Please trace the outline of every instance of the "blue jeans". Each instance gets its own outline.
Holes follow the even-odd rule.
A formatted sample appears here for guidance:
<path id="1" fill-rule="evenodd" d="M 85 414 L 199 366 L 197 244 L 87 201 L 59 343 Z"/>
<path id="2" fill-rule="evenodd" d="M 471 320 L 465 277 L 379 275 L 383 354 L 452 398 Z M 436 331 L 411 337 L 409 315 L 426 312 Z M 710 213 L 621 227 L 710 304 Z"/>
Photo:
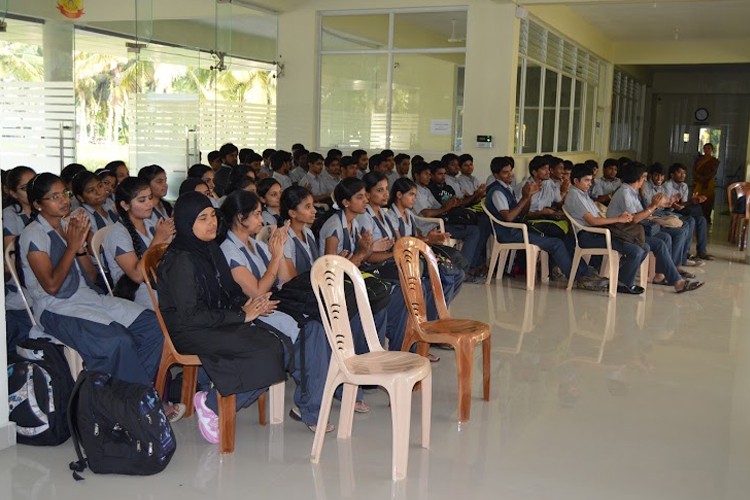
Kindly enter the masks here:
<path id="1" fill-rule="evenodd" d="M 652 237 L 646 237 L 646 242 L 650 248 L 650 251 L 654 254 L 656 261 L 656 272 L 665 275 L 668 284 L 673 285 L 682 279 L 676 267 L 672 258 L 672 240 L 669 234 L 660 231 L 658 234 Z"/>
<path id="2" fill-rule="evenodd" d="M 572 255 L 570 254 L 565 241 L 559 238 L 546 236 L 536 233 L 528 232 L 529 243 L 536 245 L 549 254 L 555 264 L 559 267 L 566 277 L 570 277 L 572 262 Z M 501 227 L 498 233 L 498 240 L 502 243 L 519 243 L 523 242 L 523 236 L 521 230 Z M 579 279 L 588 273 L 588 269 L 584 262 L 580 260 L 576 273 L 576 279 Z M 527 266 L 536 264 L 527 262 Z"/>
<path id="3" fill-rule="evenodd" d="M 446 232 L 450 233 L 452 237 L 463 240 L 463 245 L 461 249 L 461 253 L 469 264 L 469 268 L 472 269 L 481 265 L 481 256 L 482 250 L 481 233 L 478 225 L 462 225 L 446 224 L 445 227 Z"/>
<path id="4" fill-rule="evenodd" d="M 635 244 L 627 243 L 617 239 L 611 238 L 612 248 L 620 253 L 620 259 L 619 282 L 629 286 L 635 285 L 635 277 L 640 265 L 651 250 L 647 242 L 641 247 Z M 582 231 L 578 233 L 578 239 L 579 243 L 582 248 L 606 248 L 606 241 L 604 235 Z"/>
<path id="5" fill-rule="evenodd" d="M 696 238 L 697 253 L 699 256 L 707 253 L 707 223 L 705 218 L 702 214 L 702 211 L 699 205 L 691 205 L 678 212 L 685 216 L 684 219 L 692 219 L 694 223 L 694 230 Z"/>

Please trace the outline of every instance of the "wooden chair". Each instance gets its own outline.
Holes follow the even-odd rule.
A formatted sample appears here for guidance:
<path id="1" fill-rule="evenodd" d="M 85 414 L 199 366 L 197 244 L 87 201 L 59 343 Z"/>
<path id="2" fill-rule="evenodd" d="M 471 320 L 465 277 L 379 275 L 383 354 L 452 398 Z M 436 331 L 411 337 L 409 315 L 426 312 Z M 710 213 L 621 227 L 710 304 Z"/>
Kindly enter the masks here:
<path id="1" fill-rule="evenodd" d="M 422 447 L 429 448 L 431 416 L 432 377 L 430 363 L 426 358 L 409 352 L 393 352 L 384 350 L 379 342 L 364 282 L 360 272 L 349 260 L 339 256 L 327 255 L 316 260 L 311 271 L 312 288 L 317 300 L 323 324 L 332 352 L 311 454 L 311 463 L 319 463 L 320 456 L 335 390 L 340 384 L 344 383 L 344 389 L 339 420 L 338 439 L 349 439 L 351 435 L 357 386 L 363 385 L 379 385 L 386 389 L 390 397 L 392 424 L 392 480 L 404 479 L 407 473 L 412 394 L 415 384 L 421 381 L 422 405 Z M 369 351 L 358 356 L 355 352 L 344 291 L 344 277 L 352 281 L 358 309 Z"/>
<path id="2" fill-rule="evenodd" d="M 482 342 L 483 372 L 483 399 L 489 401 L 491 344 L 490 326 L 486 323 L 473 320 L 451 318 L 446 305 L 436 260 L 432 251 L 426 243 L 414 237 L 406 237 L 398 240 L 394 247 L 394 257 L 398 268 L 401 287 L 409 314 L 408 323 L 402 350 L 407 351 L 415 342 L 419 343 L 417 352 L 426 356 L 430 343 L 445 343 L 453 346 L 456 356 L 458 387 L 458 421 L 463 422 L 470 420 L 472 378 L 474 349 L 478 343 Z M 420 256 L 423 256 L 428 270 L 433 295 L 439 319 L 431 321 L 427 320 L 426 306 L 422 289 Z"/>
<path id="3" fill-rule="evenodd" d="M 101 255 L 101 248 L 106 235 L 112 230 L 114 226 L 107 226 L 96 231 L 92 237 L 91 251 L 101 276 L 106 286 L 108 292 L 110 296 L 113 296 L 113 292 L 107 276 L 105 270 L 103 259 Z"/>
<path id="4" fill-rule="evenodd" d="M 729 243 L 739 243 L 739 251 L 744 251 L 746 243 L 748 222 L 750 224 L 750 182 L 734 182 L 727 186 L 727 198 L 729 206 L 730 218 L 728 237 Z M 733 200 L 733 193 L 738 198 L 745 197 L 745 209 L 744 214 L 735 212 Z"/>
<path id="5" fill-rule="evenodd" d="M 524 250 L 526 254 L 526 288 L 530 291 L 535 289 L 536 266 L 537 260 L 541 260 L 541 278 L 543 283 L 549 283 L 549 262 L 548 253 L 539 247 L 529 242 L 527 225 L 522 223 L 513 223 L 502 221 L 493 216 L 486 207 L 485 199 L 481 203 L 483 211 L 490 219 L 493 233 L 492 250 L 486 284 L 490 283 L 495 266 L 497 265 L 496 280 L 501 281 L 509 251 Z M 505 227 L 522 231 L 523 242 L 517 243 L 501 243 L 498 239 L 496 224 Z"/>
<path id="6" fill-rule="evenodd" d="M 158 306 L 158 301 L 151 284 L 157 282 L 157 268 L 169 244 L 163 243 L 149 248 L 144 254 L 139 264 L 139 270 L 144 279 L 160 326 L 164 337 L 164 342 L 161 360 L 157 374 L 156 389 L 163 400 L 166 395 L 166 378 L 169 368 L 174 364 L 179 364 L 183 366 L 183 378 L 181 400 L 186 406 L 185 417 L 193 415 L 193 399 L 197 383 L 198 369 L 202 364 L 197 355 L 186 355 L 178 353 L 173 344 L 162 315 Z M 236 416 L 236 395 L 224 396 L 217 392 L 220 442 L 221 453 L 230 453 L 234 452 Z M 270 387 L 271 399 L 271 424 L 283 423 L 284 381 Z M 258 399 L 259 425 L 266 425 L 266 394 L 262 393 Z"/>
<path id="7" fill-rule="evenodd" d="M 15 248 L 16 236 L 7 245 L 4 252 L 4 258 L 5 266 L 11 277 L 17 289 L 33 327 L 37 326 L 33 313 L 20 282 L 16 268 L 16 263 Z M 80 372 L 84 370 L 84 364 L 81 355 L 74 349 L 62 343 L 50 336 L 55 343 L 61 344 L 64 348 L 63 353 L 69 366 L 73 379 L 76 380 Z"/>
<path id="8" fill-rule="evenodd" d="M 576 247 L 571 266 L 571 272 L 568 283 L 567 289 L 571 290 L 575 280 L 575 271 L 578 267 L 581 258 L 599 255 L 603 256 L 602 265 L 600 272 L 601 275 L 609 279 L 609 295 L 614 298 L 617 293 L 617 286 L 618 282 L 620 253 L 613 249 L 611 241 L 612 239 L 609 229 L 602 227 L 583 226 L 575 221 L 570 215 L 563 206 L 563 211 L 568 219 L 572 223 L 576 243 Z M 584 248 L 580 246 L 577 235 L 579 230 L 605 235 L 605 248 Z M 640 280 L 639 285 L 645 289 L 647 289 L 651 265 L 655 260 L 650 253 L 644 260 L 640 267 Z"/>

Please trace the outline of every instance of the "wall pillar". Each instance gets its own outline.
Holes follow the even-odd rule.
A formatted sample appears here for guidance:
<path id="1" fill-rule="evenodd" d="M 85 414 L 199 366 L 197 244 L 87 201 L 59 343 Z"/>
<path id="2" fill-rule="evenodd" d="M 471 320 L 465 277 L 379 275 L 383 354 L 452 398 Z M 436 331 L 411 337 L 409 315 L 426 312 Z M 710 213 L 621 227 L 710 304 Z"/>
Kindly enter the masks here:
<path id="1" fill-rule="evenodd" d="M 74 39 L 74 26 L 71 22 L 49 20 L 44 23 L 43 37 L 44 73 L 46 82 L 72 82 L 74 65 L 73 61 Z"/>

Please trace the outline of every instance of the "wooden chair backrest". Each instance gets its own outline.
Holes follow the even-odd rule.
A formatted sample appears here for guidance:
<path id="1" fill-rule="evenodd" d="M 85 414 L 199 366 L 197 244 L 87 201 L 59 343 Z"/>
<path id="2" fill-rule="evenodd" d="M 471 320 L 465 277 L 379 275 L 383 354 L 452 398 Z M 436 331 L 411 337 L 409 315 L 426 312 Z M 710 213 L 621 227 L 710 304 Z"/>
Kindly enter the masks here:
<path id="1" fill-rule="evenodd" d="M 427 320 L 426 304 L 422 287 L 422 269 L 420 256 L 424 257 L 428 272 L 432 292 L 440 319 L 449 319 L 450 315 L 446 304 L 439 273 L 437 261 L 430 247 L 423 241 L 413 237 L 403 237 L 398 240 L 394 247 L 394 257 L 399 273 L 400 282 L 410 319 L 416 327 Z"/>
<path id="2" fill-rule="evenodd" d="M 750 219 L 750 182 L 744 182 L 735 182 L 727 186 L 727 199 L 728 201 L 730 214 L 734 213 L 732 193 L 736 191 L 737 198 L 744 196 L 745 198 L 745 219 Z"/>

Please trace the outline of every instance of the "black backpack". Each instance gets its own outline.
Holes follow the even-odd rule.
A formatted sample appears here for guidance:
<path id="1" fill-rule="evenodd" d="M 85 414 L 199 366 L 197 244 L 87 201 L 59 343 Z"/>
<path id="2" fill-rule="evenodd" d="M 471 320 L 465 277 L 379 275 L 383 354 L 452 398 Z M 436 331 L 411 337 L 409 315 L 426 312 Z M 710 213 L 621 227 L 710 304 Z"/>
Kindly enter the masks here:
<path id="1" fill-rule="evenodd" d="M 16 347 L 16 354 L 11 353 L 11 357 L 8 370 L 10 420 L 16 423 L 17 443 L 40 446 L 56 446 L 66 441 L 70 436 L 67 418 L 68 401 L 73 387 L 73 381 L 68 364 L 63 353 L 63 346 L 40 339 L 24 341 Z"/>
<path id="2" fill-rule="evenodd" d="M 69 423 L 78 460 L 69 464 L 76 480 L 84 479 L 77 473 L 85 471 L 87 465 L 94 473 L 112 473 L 134 475 L 151 475 L 162 471 L 169 463 L 176 449 L 176 440 L 167 418 L 163 411 L 161 400 L 153 387 L 120 381 L 105 373 L 86 371 L 80 374 L 72 393 L 68 413 Z"/>

